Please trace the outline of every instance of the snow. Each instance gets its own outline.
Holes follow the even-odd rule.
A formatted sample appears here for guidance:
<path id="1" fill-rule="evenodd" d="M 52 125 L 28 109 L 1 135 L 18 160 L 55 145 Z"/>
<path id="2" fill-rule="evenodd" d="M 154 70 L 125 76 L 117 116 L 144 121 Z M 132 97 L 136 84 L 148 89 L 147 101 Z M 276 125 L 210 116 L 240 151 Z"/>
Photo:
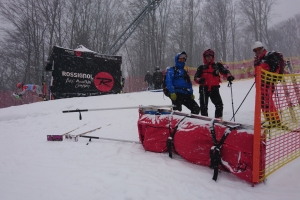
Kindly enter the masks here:
<path id="1" fill-rule="evenodd" d="M 0 130 L 1 134 L 0 147 L 0 200 L 17 200 L 21 199 L 40 200 L 80 200 L 84 199 L 133 200 L 148 200 L 181 199 L 185 200 L 212 199 L 222 198 L 224 200 L 241 199 L 245 200 L 262 199 L 300 199 L 300 175 L 298 171 L 300 164 L 299 158 L 289 163 L 271 175 L 265 183 L 258 184 L 254 187 L 242 180 L 227 172 L 220 172 L 217 182 L 212 180 L 213 170 L 207 167 L 192 164 L 177 156 L 173 159 L 169 158 L 167 153 L 158 153 L 146 152 L 140 143 L 118 142 L 107 140 L 93 140 L 89 143 L 87 138 L 79 138 L 78 142 L 65 139 L 61 142 L 46 141 L 47 134 L 62 134 L 81 126 L 73 134 L 79 133 L 100 127 L 102 128 L 86 135 L 134 141 L 138 142 L 137 122 L 138 118 L 138 109 L 109 110 L 82 112 L 82 121 L 77 113 L 62 113 L 63 110 L 108 108 L 144 105 L 168 105 L 171 101 L 160 92 L 140 92 L 101 96 L 64 99 L 37 103 L 0 109 Z M 236 122 L 253 125 L 255 87 L 254 86 L 237 113 Z M 236 111 L 254 82 L 254 79 L 233 82 L 233 104 Z M 230 88 L 227 88 L 227 83 L 223 83 L 220 89 L 224 104 L 224 120 L 230 121 L 232 115 L 232 104 Z M 209 106 L 209 115 L 213 118 L 214 108 L 210 101 Z M 198 90 L 195 86 L 195 95 L 198 100 Z M 189 112 L 184 106 L 184 112 Z"/>
<path id="2" fill-rule="evenodd" d="M 87 48 L 82 45 L 79 45 L 74 51 L 88 52 L 97 53 Z"/>

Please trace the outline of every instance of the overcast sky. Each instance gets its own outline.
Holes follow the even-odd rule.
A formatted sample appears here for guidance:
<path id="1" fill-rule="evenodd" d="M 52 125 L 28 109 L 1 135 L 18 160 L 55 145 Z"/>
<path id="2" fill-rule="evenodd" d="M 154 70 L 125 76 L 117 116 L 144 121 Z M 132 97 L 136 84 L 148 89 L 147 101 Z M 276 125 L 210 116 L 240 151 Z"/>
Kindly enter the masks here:
<path id="1" fill-rule="evenodd" d="M 275 5 L 274 10 L 275 15 L 273 21 L 272 19 L 271 25 L 281 22 L 287 19 L 292 17 L 296 14 L 300 14 L 300 0 L 277 0 L 277 5 Z M 0 2 L 4 2 L 8 0 L 0 0 Z M 3 22 L 0 23 L 1 24 L 3 24 Z M 238 1 L 240 0 L 235 0 Z"/>
<path id="2" fill-rule="evenodd" d="M 274 9 L 276 15 L 273 21 L 272 20 L 272 24 L 280 22 L 292 17 L 296 14 L 300 14 L 300 0 L 278 0 L 278 2 Z"/>

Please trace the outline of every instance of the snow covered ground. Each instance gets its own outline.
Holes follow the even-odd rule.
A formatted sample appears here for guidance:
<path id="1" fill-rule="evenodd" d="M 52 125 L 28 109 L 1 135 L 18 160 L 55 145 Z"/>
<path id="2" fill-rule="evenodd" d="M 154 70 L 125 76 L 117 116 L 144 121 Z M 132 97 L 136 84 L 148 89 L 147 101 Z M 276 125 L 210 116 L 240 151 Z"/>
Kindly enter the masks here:
<path id="1" fill-rule="evenodd" d="M 78 113 L 62 113 L 63 110 L 82 109 L 90 109 L 146 105 L 163 105 L 170 104 L 170 100 L 160 92 L 141 92 L 93 97 L 74 98 L 42 102 L 26 105 L 0 109 L 0 132 L 1 136 L 0 145 L 0 200 L 17 200 L 21 199 L 36 200 L 72 200 L 93 199 L 122 200 L 156 200 L 179 199 L 184 200 L 215 199 L 219 198 L 226 200 L 241 199 L 245 200 L 262 199 L 271 200 L 282 199 L 300 199 L 300 162 L 299 158 L 280 169 L 270 176 L 267 181 L 254 187 L 233 175 L 226 172 L 220 172 L 217 182 L 212 181 L 213 171 L 207 167 L 192 164 L 178 157 L 170 159 L 166 153 L 159 153 L 145 152 L 141 144 L 100 140 L 94 140 L 87 145 L 88 138 L 79 138 L 78 142 L 65 139 L 61 142 L 51 142 L 46 140 L 46 134 L 62 134 L 77 127 L 82 126 L 74 134 L 100 127 L 102 128 L 89 134 L 93 136 L 138 141 L 137 121 L 138 117 L 138 109 L 82 112 L 82 120 L 79 120 Z M 236 115 L 236 122 L 248 124 L 253 124 L 255 86 L 250 93 Z M 254 79 L 233 82 L 233 103 L 235 110 L 237 109 L 253 84 Z M 223 83 L 220 89 L 224 104 L 224 120 L 230 121 L 232 115 L 232 104 L 230 88 L 227 87 L 227 83 Z M 213 118 L 214 108 L 210 101 L 209 108 L 209 115 Z M 198 98 L 198 88 L 194 88 L 196 97 Z M 185 108 L 184 112 L 190 113 Z"/>

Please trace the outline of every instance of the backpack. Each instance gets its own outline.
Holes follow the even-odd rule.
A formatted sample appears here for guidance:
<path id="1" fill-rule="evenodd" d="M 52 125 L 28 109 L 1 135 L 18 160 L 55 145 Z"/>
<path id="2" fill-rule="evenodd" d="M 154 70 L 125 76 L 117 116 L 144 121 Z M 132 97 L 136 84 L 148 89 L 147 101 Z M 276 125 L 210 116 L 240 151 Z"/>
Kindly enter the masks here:
<path id="1" fill-rule="evenodd" d="M 166 85 L 166 75 L 168 70 L 172 68 L 174 68 L 174 76 L 176 77 L 175 75 L 178 71 L 179 69 L 175 66 L 168 68 L 165 72 L 164 74 L 163 72 L 163 85 L 162 83 L 163 87 L 163 92 L 168 98 L 170 95 L 170 93 Z M 187 71 L 184 69 L 184 77 L 187 81 L 188 78 L 190 82 L 191 81 Z"/>
<path id="2" fill-rule="evenodd" d="M 162 85 L 164 96 L 165 94 L 168 98 L 170 95 L 169 91 L 166 85 L 166 76 L 167 72 L 170 68 L 174 68 L 174 74 L 177 73 L 178 70 L 179 69 L 174 66 L 172 67 L 167 68 L 163 74 L 163 81 Z"/>
<path id="3" fill-rule="evenodd" d="M 274 51 L 270 52 L 268 52 L 265 57 L 265 63 L 267 63 L 270 67 L 270 72 L 275 72 L 279 66 L 279 74 L 284 74 L 285 72 L 284 67 L 285 69 L 285 61 L 284 61 L 282 53 Z"/>

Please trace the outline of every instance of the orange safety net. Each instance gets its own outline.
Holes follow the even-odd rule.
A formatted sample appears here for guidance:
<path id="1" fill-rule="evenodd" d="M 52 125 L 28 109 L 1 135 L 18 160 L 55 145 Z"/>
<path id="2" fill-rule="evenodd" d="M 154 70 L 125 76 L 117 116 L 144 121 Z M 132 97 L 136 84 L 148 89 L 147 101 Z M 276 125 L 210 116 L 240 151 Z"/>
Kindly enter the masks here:
<path id="1" fill-rule="evenodd" d="M 260 172 L 260 181 L 264 180 L 268 176 L 289 162 L 300 156 L 300 80 L 300 74 L 285 74 L 279 75 L 261 69 L 261 80 L 259 81 L 260 85 L 256 85 L 256 87 L 260 87 L 260 98 L 256 98 L 257 103 L 261 106 L 261 112 L 256 114 L 255 118 L 261 118 L 261 124 L 255 124 L 255 126 L 261 126 L 260 133 L 255 132 L 255 134 L 259 134 L 263 137 L 259 139 L 265 144 L 265 149 L 260 149 L 261 151 L 265 151 L 265 158 L 257 160 L 264 160 L 264 170 Z"/>
<path id="2" fill-rule="evenodd" d="M 236 81 L 241 79 L 254 78 L 254 74 L 253 59 L 249 59 L 251 60 L 246 60 L 234 62 L 222 62 L 223 65 L 228 69 L 235 78 L 235 82 Z M 125 83 L 124 92 L 131 92 L 142 91 L 147 89 L 147 83 L 144 83 L 144 75 L 139 75 L 141 76 L 127 76 L 125 80 Z M 290 61 L 293 66 L 295 74 L 296 73 L 300 73 L 300 56 L 296 56 L 298 57 L 291 57 L 285 58 L 285 59 Z M 191 78 L 193 84 L 197 84 L 193 81 L 197 68 L 197 67 L 188 66 L 184 67 L 186 68 Z M 228 81 L 223 77 L 221 77 L 221 81 Z M 166 69 L 162 68 L 162 72 Z"/>

